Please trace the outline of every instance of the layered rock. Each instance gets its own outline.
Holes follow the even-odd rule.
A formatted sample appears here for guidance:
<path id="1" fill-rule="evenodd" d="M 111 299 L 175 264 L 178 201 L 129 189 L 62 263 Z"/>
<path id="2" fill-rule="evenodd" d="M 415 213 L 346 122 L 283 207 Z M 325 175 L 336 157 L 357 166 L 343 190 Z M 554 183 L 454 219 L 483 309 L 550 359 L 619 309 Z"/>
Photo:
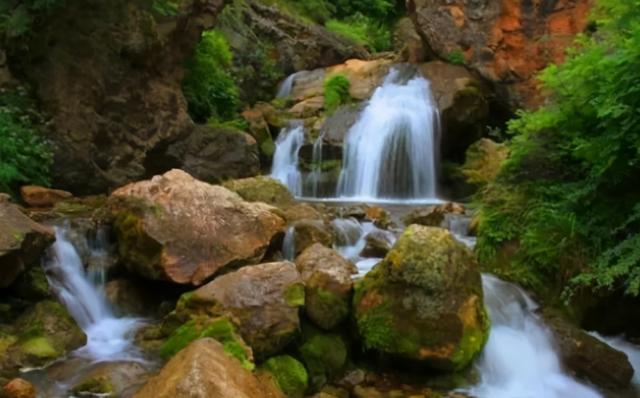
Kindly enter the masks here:
<path id="1" fill-rule="evenodd" d="M 328 330 L 334 328 L 347 318 L 349 311 L 353 284 L 352 277 L 358 272 L 356 266 L 342 257 L 338 252 L 316 243 L 305 250 L 296 260 L 296 264 L 305 284 L 305 311 L 309 319 L 321 328 Z"/>
<path id="2" fill-rule="evenodd" d="M 284 398 L 284 395 L 268 382 L 260 380 L 249 371 L 243 368 L 240 362 L 226 355 L 221 344 L 214 339 L 207 338 L 196 341 L 180 352 L 165 365 L 157 376 L 153 377 L 134 397 L 139 398 L 207 398 L 227 397 L 242 398 Z"/>
<path id="3" fill-rule="evenodd" d="M 259 358 L 265 358 L 278 352 L 294 339 L 300 329 L 299 308 L 305 303 L 304 287 L 299 273 L 292 262 L 279 262 L 243 267 L 237 271 L 221 276 L 209 283 L 190 293 L 183 295 L 178 304 L 174 315 L 177 319 L 185 321 L 204 316 L 211 317 L 227 316 L 236 324 L 238 332 Z"/>
<path id="4" fill-rule="evenodd" d="M 587 16 L 592 0 L 556 0 L 539 2 L 508 0 L 487 1 L 443 0 L 408 0 L 407 7 L 419 33 L 432 53 L 442 58 L 463 62 L 486 78 L 506 90 L 508 101 L 515 107 L 536 105 L 540 102 L 535 75 L 548 64 L 561 62 L 567 48 L 572 42 L 576 34 L 584 30 L 587 23 Z"/>
<path id="5" fill-rule="evenodd" d="M 200 285 L 222 268 L 260 262 L 274 238 L 284 230 L 284 220 L 274 213 L 274 209 L 266 204 L 245 202 L 236 194 L 220 186 L 213 186 L 197 180 L 181 170 L 174 170 L 149 180 L 131 184 L 114 191 L 109 200 L 110 210 L 114 217 L 114 226 L 118 239 L 120 252 L 129 269 L 145 277 L 183 284 Z"/>
<path id="6" fill-rule="evenodd" d="M 489 321 L 484 307 L 479 268 L 471 251 L 455 240 L 449 232 L 443 229 L 411 225 L 401 236 L 382 262 L 362 280 L 356 284 L 356 291 L 353 302 L 357 327 L 363 346 L 368 349 L 396 356 L 405 360 L 415 360 L 437 369 L 448 370 L 458 370 L 466 367 L 484 346 L 489 330 Z"/>
<path id="7" fill-rule="evenodd" d="M 35 207 L 52 207 L 57 203 L 72 198 L 72 194 L 65 191 L 30 185 L 31 186 L 22 186 L 20 189 L 21 198 L 28 206 Z"/>
<path id="8" fill-rule="evenodd" d="M 0 288 L 5 288 L 11 285 L 22 272 L 34 265 L 39 265 L 39 261 L 44 251 L 55 239 L 52 229 L 41 225 L 33 221 L 22 213 L 16 206 L 6 202 L 0 202 Z"/>
<path id="9" fill-rule="evenodd" d="M 82 0 L 64 3 L 34 25 L 30 42 L 18 48 L 28 48 L 28 53 L 13 52 L 9 57 L 9 65 L 36 88 L 36 96 L 46 112 L 52 116 L 49 137 L 55 148 L 54 181 L 56 186 L 78 193 L 102 192 L 148 175 L 145 164 L 158 148 L 190 134 L 193 128 L 181 90 L 185 60 L 191 55 L 204 29 L 212 27 L 216 16 L 225 4 L 225 0 L 194 0 L 180 1 L 176 15 L 161 15 L 152 9 L 152 2 Z"/>

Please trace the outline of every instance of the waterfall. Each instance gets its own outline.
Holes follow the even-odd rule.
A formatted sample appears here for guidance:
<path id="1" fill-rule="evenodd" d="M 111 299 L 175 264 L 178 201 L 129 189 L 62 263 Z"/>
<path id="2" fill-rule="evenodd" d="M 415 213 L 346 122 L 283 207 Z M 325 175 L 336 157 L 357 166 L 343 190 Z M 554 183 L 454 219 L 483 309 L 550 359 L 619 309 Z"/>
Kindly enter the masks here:
<path id="1" fill-rule="evenodd" d="M 48 251 L 44 263 L 44 267 L 50 287 L 57 297 L 66 307 L 71 315 L 87 336 L 87 344 L 75 353 L 81 356 L 100 361 L 107 360 L 139 360 L 137 351 L 133 345 L 133 331 L 142 324 L 141 320 L 133 318 L 119 318 L 115 317 L 103 292 L 104 270 L 92 270 L 89 274 L 85 270 L 81 259 L 76 249 L 70 241 L 64 228 L 55 227 L 56 241 Z M 104 255 L 104 236 L 98 236 L 90 255 L 95 258 Z"/>
<path id="2" fill-rule="evenodd" d="M 276 141 L 276 149 L 274 155 L 271 176 L 286 185 L 294 195 L 299 196 L 302 194 L 302 177 L 298 167 L 298 158 L 300 149 L 304 143 L 304 127 L 300 122 L 295 122 L 289 127 L 284 129 L 280 133 Z"/>
<path id="3" fill-rule="evenodd" d="M 291 226 L 287 228 L 283 241 L 283 246 L 282 251 L 284 259 L 288 261 L 294 261 L 296 252 L 295 251 L 295 227 Z"/>
<path id="4" fill-rule="evenodd" d="M 304 127 L 299 123 L 282 130 L 277 140 L 271 175 L 288 186 L 293 194 L 300 197 L 341 201 L 390 202 L 404 201 L 417 202 L 437 202 L 437 159 L 439 132 L 439 113 L 431 92 L 430 83 L 414 69 L 406 67 L 392 68 L 381 86 L 377 88 L 356 122 L 346 134 L 343 143 L 343 162 L 339 176 L 323 175 L 323 134 L 313 144 L 312 169 L 304 175 L 299 168 L 298 155 L 305 139 Z M 295 80 L 294 74 L 282 84 L 281 91 L 286 92 L 285 88 Z M 321 182 L 323 187 L 333 182 L 333 188 L 320 189 Z M 320 197 L 328 194 L 334 196 L 330 198 Z"/>
<path id="5" fill-rule="evenodd" d="M 416 76 L 403 83 L 400 69 L 393 68 L 385 79 L 383 85 L 377 89 L 359 119 L 346 136 L 343 167 L 338 185 L 338 196 L 345 198 L 378 199 L 436 199 L 436 145 L 438 137 L 439 117 L 437 107 L 432 96 L 429 82 L 421 76 Z"/>
<path id="6" fill-rule="evenodd" d="M 486 305 L 492 322 L 490 337 L 477 365 L 481 380 L 479 384 L 468 390 L 470 394 L 478 398 L 567 398 L 597 398 L 601 396 L 598 392 L 576 381 L 562 371 L 559 358 L 553 347 L 552 336 L 535 314 L 536 304 L 524 291 L 517 286 L 489 275 L 483 275 L 483 285 Z"/>
<path id="7" fill-rule="evenodd" d="M 288 76 L 280 85 L 277 93 L 276 98 L 286 98 L 291 96 L 295 82 L 296 78 L 302 73 L 306 73 L 306 71 L 299 71 L 301 72 L 296 72 Z"/>

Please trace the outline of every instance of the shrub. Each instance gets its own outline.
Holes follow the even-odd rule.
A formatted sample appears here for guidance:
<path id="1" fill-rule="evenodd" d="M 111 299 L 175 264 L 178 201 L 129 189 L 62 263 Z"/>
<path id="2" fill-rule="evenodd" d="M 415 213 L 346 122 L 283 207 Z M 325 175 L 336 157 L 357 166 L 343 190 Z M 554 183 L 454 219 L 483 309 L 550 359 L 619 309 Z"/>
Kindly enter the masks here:
<path id="1" fill-rule="evenodd" d="M 62 0 L 27 0 L 23 1 L 13 0 L 4 0 L 0 2 L 0 37 L 3 36 L 10 38 L 14 38 L 22 36 L 29 32 L 36 17 L 40 14 L 51 10 L 62 3 Z"/>
<path id="2" fill-rule="evenodd" d="M 462 65 L 466 64 L 466 60 L 464 55 L 461 51 L 457 50 L 450 53 L 446 57 L 448 62 L 455 65 Z"/>
<path id="3" fill-rule="evenodd" d="M 187 61 L 185 77 L 183 81 L 183 91 L 188 103 L 189 111 L 194 120 L 199 123 L 203 123 L 211 118 L 221 121 L 231 120 L 236 116 L 239 104 L 239 93 L 235 82 L 229 71 L 232 59 L 232 54 L 228 43 L 223 35 L 216 31 L 205 31 L 197 47 L 193 56 Z"/>
<path id="4" fill-rule="evenodd" d="M 334 19 L 327 21 L 325 26 L 329 31 L 353 41 L 365 47 L 372 52 L 380 52 L 392 49 L 392 34 L 389 25 L 384 24 L 362 14 L 356 14 L 343 20 Z"/>
<path id="5" fill-rule="evenodd" d="M 29 105 L 25 91 L 21 89 L 0 91 L 0 191 L 15 194 L 18 187 L 27 184 L 50 185 L 50 169 L 53 157 L 50 148 L 39 135 L 35 126 L 38 116 L 29 111 Z"/>
<path id="6" fill-rule="evenodd" d="M 349 79 L 344 74 L 335 74 L 327 79 L 324 84 L 325 109 L 330 112 L 334 110 L 341 105 L 350 101 L 351 98 L 349 93 L 350 85 Z"/>
<path id="7" fill-rule="evenodd" d="M 640 24 L 640 0 L 600 0 L 594 14 L 598 28 L 597 34 L 580 37 L 564 64 L 547 68 L 540 77 L 549 98 L 545 106 L 535 111 L 523 112 L 509 124 L 509 132 L 513 137 L 509 145 L 511 153 L 497 179 L 482 195 L 478 251 L 482 262 L 495 262 L 498 256 L 495 249 L 508 242 L 517 242 L 519 249 L 512 263 L 512 268 L 525 271 L 539 279 L 542 287 L 551 280 L 560 286 L 571 284 L 567 292 L 580 287 L 622 290 L 633 296 L 640 294 L 640 187 L 637 180 L 640 173 Z"/>

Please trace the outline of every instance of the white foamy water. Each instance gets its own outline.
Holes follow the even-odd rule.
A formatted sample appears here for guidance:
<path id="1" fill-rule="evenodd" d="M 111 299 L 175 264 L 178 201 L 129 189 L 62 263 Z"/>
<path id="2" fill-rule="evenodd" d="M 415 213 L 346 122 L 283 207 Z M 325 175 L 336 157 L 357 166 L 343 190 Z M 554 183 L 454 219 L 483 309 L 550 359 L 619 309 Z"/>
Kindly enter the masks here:
<path id="1" fill-rule="evenodd" d="M 50 286 L 58 298 L 66 307 L 71 315 L 87 336 L 87 345 L 77 350 L 74 354 L 98 361 L 129 360 L 139 360 L 139 355 L 133 343 L 133 332 L 142 325 L 142 320 L 134 318 L 118 318 L 113 313 L 103 291 L 104 277 L 100 278 L 100 271 L 93 271 L 93 279 L 85 271 L 81 258 L 76 249 L 67 237 L 64 229 L 56 227 L 56 243 L 49 249 L 44 266 Z M 105 254 L 99 248 L 92 252 L 92 256 L 99 256 Z"/>
<path id="2" fill-rule="evenodd" d="M 334 248 L 344 257 L 356 264 L 358 271 L 358 276 L 363 276 L 373 268 L 382 258 L 367 258 L 360 256 L 367 243 L 366 239 L 369 234 L 375 232 L 380 232 L 385 236 L 391 247 L 397 238 L 391 232 L 377 228 L 373 222 L 361 222 L 354 218 L 339 218 L 332 221 L 332 228 L 336 234 L 337 242 Z"/>
<path id="3" fill-rule="evenodd" d="M 306 71 L 301 71 L 292 74 L 288 76 L 285 80 L 283 80 L 278 89 L 277 93 L 276 98 L 286 98 L 291 96 L 296 79 L 300 74 L 307 73 Z"/>
<path id="4" fill-rule="evenodd" d="M 276 141 L 276 149 L 274 155 L 271 173 L 271 177 L 281 182 L 288 187 L 294 195 L 299 196 L 302 194 L 302 179 L 301 174 L 298 168 L 298 158 L 300 149 L 304 143 L 304 126 L 300 123 L 294 123 L 293 125 L 281 131 Z"/>
<path id="5" fill-rule="evenodd" d="M 346 136 L 343 166 L 338 185 L 338 197 L 344 198 L 355 197 L 369 199 L 425 199 L 436 198 L 436 166 L 439 119 L 438 110 L 432 95 L 429 81 L 418 75 L 404 82 L 399 69 L 393 68 L 382 85 L 375 92 L 358 120 Z"/>
<path id="6" fill-rule="evenodd" d="M 492 323 L 491 333 L 487 344 L 476 366 L 481 378 L 481 382 L 467 391 L 473 396 L 479 398 L 601 398 L 599 392 L 575 380 L 564 372 L 561 367 L 560 360 L 553 346 L 552 336 L 535 314 L 536 304 L 524 291 L 515 285 L 501 280 L 491 275 L 483 275 L 483 282 L 485 301 Z"/>

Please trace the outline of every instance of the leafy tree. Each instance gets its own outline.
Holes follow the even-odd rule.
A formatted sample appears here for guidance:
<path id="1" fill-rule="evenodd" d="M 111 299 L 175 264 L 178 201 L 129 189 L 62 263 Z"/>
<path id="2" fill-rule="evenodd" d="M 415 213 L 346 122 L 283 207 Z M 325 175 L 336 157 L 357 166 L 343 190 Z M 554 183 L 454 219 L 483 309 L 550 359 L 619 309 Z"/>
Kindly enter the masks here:
<path id="1" fill-rule="evenodd" d="M 548 97 L 546 105 L 536 111 L 522 112 L 509 124 L 511 155 L 505 163 L 497 180 L 482 193 L 478 252 L 481 260 L 489 264 L 501 261 L 496 248 L 516 241 L 519 248 L 508 272 L 529 284 L 543 287 L 551 280 L 560 285 L 570 283 L 569 291 L 582 286 L 610 289 L 621 289 L 632 295 L 640 295 L 640 111 L 640 0 L 599 0 L 593 16 L 597 31 L 580 37 L 562 65 L 547 67 L 540 78 Z"/>

